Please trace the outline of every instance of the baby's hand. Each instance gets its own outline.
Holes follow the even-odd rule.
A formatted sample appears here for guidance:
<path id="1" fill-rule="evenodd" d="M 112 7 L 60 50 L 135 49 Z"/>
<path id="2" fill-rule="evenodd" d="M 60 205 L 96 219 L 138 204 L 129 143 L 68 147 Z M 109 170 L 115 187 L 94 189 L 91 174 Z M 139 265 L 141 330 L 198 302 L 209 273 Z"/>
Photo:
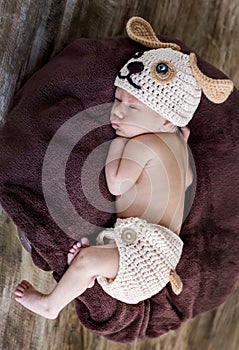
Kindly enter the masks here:
<path id="1" fill-rule="evenodd" d="M 190 129 L 189 128 L 185 126 L 186 127 L 181 127 L 181 132 L 184 139 L 186 143 L 187 142 L 190 134 Z"/>

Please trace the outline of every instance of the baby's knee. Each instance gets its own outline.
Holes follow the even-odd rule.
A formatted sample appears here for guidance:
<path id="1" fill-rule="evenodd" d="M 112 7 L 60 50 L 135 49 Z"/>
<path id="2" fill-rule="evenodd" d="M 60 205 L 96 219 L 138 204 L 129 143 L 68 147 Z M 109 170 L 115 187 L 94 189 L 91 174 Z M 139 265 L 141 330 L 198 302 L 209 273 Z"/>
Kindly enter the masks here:
<path id="1" fill-rule="evenodd" d="M 95 251 L 94 253 L 95 248 L 93 247 L 89 247 L 85 248 L 80 250 L 80 251 L 74 259 L 72 263 L 77 269 L 91 270 L 93 265 L 94 265 L 94 257 Z"/>

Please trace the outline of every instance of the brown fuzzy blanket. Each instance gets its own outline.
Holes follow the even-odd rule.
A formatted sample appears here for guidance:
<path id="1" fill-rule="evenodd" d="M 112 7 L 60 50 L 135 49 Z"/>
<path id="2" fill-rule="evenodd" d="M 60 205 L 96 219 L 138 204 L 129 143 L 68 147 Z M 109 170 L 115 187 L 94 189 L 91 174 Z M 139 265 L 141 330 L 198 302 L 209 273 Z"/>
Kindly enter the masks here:
<path id="1" fill-rule="evenodd" d="M 96 233 L 103 227 L 110 227 L 114 224 L 113 199 L 107 190 L 103 169 L 109 141 L 115 136 L 108 122 L 109 103 L 113 101 L 114 90 L 113 82 L 117 72 L 134 52 L 144 48 L 128 39 L 119 37 L 101 40 L 83 39 L 76 40 L 29 79 L 15 97 L 10 105 L 5 124 L 0 132 L 0 202 L 19 228 L 24 231 L 32 246 L 32 257 L 35 264 L 43 270 L 52 270 L 57 281 L 66 269 L 66 253 L 75 240 L 87 235 L 93 245 Z M 193 154 L 197 172 L 196 193 L 192 208 L 182 227 L 181 236 L 184 242 L 183 254 L 177 270 L 184 283 L 183 292 L 178 296 L 174 295 L 169 285 L 152 298 L 136 305 L 128 305 L 113 299 L 103 291 L 97 283 L 76 300 L 76 311 L 82 324 L 93 332 L 118 342 L 130 342 L 137 338 L 155 337 L 180 326 L 181 322 L 220 305 L 234 290 L 238 280 L 239 262 L 238 218 L 239 188 L 238 178 L 239 94 L 235 88 L 228 100 L 220 105 L 213 104 L 203 97 L 198 109 L 189 125 L 191 130 L 189 145 Z M 201 70 L 210 77 L 225 78 L 224 74 L 198 57 L 198 64 Z M 180 44 L 185 52 L 191 51 L 180 42 L 169 39 Z M 166 37 L 160 37 L 161 41 L 166 41 Z"/>

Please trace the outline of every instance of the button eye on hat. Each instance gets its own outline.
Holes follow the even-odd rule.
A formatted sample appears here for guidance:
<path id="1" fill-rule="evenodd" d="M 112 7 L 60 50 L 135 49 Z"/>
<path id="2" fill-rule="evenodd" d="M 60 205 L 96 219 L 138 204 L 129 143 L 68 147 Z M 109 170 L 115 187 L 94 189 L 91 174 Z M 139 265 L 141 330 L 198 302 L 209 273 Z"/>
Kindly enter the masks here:
<path id="1" fill-rule="evenodd" d="M 157 62 L 154 62 L 151 66 L 150 71 L 152 78 L 161 84 L 166 84 L 172 82 L 176 76 L 177 72 L 177 70 L 175 66 L 170 62 L 166 61 L 161 61 Z"/>
<path id="2" fill-rule="evenodd" d="M 163 63 L 158 63 L 156 67 L 156 71 L 160 74 L 164 74 L 163 75 L 167 73 L 169 68 L 167 65 L 168 64 L 166 64 L 162 62 Z"/>
<path id="3" fill-rule="evenodd" d="M 124 229 L 121 235 L 122 240 L 126 243 L 132 243 L 136 240 L 137 236 L 137 234 L 135 230 L 128 228 Z"/>

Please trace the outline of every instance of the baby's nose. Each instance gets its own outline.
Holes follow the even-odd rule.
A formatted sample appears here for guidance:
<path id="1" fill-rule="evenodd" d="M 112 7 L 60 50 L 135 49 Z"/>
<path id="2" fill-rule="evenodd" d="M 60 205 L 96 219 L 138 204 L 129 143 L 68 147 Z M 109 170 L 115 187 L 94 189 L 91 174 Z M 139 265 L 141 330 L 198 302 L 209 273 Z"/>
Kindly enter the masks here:
<path id="1" fill-rule="evenodd" d="M 124 107 L 122 102 L 120 105 L 114 108 L 113 114 L 116 118 L 123 119 L 125 116 L 125 112 Z"/>
<path id="2" fill-rule="evenodd" d="M 114 113 L 115 117 L 117 117 L 119 119 L 123 119 L 124 117 L 124 113 L 122 111 L 118 111 Z"/>

